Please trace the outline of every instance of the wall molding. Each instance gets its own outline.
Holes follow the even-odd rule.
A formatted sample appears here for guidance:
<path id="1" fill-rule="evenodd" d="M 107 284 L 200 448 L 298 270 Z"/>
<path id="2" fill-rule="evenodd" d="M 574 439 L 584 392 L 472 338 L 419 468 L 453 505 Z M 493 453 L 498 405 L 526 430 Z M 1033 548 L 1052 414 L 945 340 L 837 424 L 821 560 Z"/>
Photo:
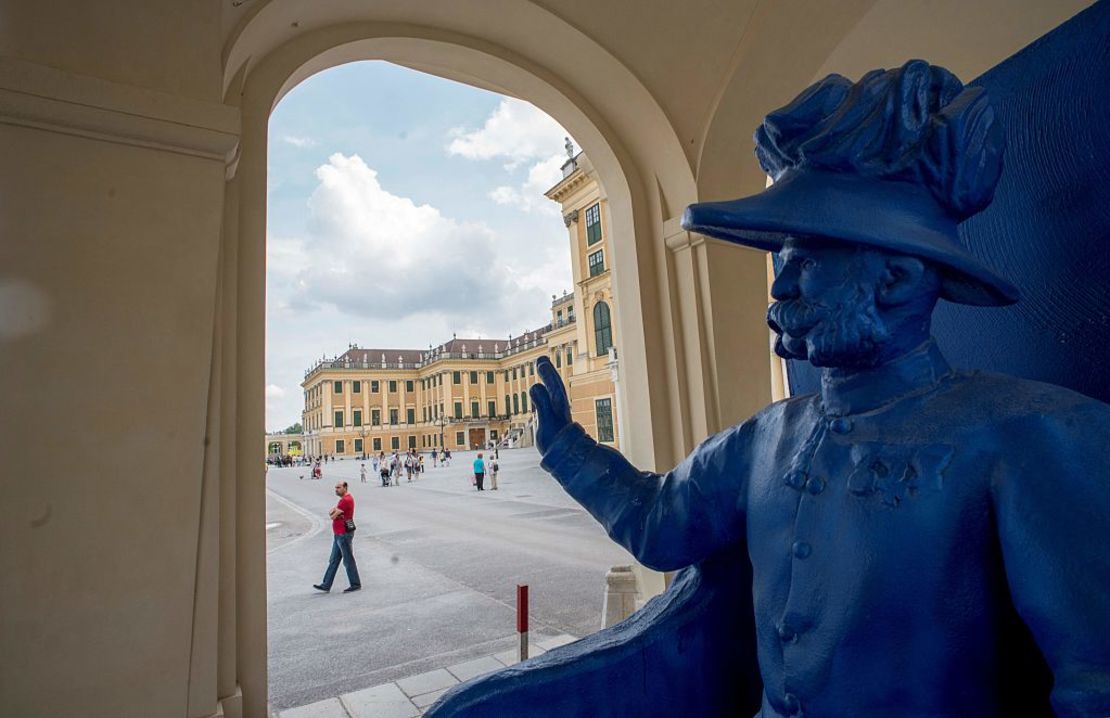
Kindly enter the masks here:
<path id="1" fill-rule="evenodd" d="M 183 97 L 72 73 L 10 57 L 0 57 L 0 124 L 19 126 L 203 158 L 233 166 L 238 154 L 240 115 L 238 108 Z"/>

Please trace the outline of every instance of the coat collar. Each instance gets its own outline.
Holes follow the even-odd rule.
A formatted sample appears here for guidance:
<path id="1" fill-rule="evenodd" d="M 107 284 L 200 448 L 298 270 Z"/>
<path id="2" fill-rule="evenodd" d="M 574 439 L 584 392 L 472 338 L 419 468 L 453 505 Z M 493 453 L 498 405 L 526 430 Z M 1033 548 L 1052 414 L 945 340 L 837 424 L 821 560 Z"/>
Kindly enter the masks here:
<path id="1" fill-rule="evenodd" d="M 931 337 L 917 348 L 897 359 L 874 369 L 848 372 L 829 368 L 822 373 L 821 386 L 821 403 L 825 413 L 834 416 L 860 413 L 873 410 L 907 396 L 933 388 L 952 370 Z"/>

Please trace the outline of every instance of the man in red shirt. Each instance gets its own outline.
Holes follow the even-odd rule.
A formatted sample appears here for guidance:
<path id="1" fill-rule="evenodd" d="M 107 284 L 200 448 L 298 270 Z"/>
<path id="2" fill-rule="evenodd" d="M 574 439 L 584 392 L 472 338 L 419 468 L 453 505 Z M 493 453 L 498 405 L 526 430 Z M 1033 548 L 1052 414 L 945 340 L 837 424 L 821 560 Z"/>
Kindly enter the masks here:
<path id="1" fill-rule="evenodd" d="M 354 508 L 353 496 L 349 495 L 347 482 L 336 483 L 335 492 L 339 499 L 337 505 L 329 511 L 329 516 L 332 520 L 333 530 L 333 545 L 328 565 L 322 582 L 313 586 L 317 590 L 329 592 L 333 583 L 341 558 L 346 570 L 349 586 L 344 592 L 353 592 L 361 589 L 361 583 L 352 548 Z M 351 521 L 351 531 L 347 530 L 347 521 Z"/>

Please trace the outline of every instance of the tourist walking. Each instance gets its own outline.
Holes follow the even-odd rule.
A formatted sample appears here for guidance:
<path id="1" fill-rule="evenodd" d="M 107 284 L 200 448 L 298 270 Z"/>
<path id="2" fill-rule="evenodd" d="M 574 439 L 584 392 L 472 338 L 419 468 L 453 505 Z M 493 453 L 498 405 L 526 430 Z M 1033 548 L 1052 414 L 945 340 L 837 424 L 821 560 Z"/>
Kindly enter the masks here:
<path id="1" fill-rule="evenodd" d="M 474 481 L 478 491 L 483 491 L 485 486 L 483 486 L 485 471 L 485 464 L 483 459 L 483 455 L 480 451 L 473 463 Z"/>
<path id="2" fill-rule="evenodd" d="M 491 490 L 497 490 L 498 486 L 497 479 L 498 481 L 499 464 L 496 457 L 491 457 L 487 467 L 490 478 L 491 486 Z"/>
<path id="3" fill-rule="evenodd" d="M 360 469 L 360 479 L 362 483 L 367 483 L 367 470 L 365 464 L 366 463 L 362 463 Z"/>
<path id="4" fill-rule="evenodd" d="M 333 536 L 332 550 L 322 583 L 312 585 L 317 590 L 329 592 L 331 588 L 341 560 L 345 568 L 349 585 L 344 591 L 345 593 L 361 590 L 361 583 L 353 552 L 352 539 L 355 528 L 354 519 L 354 500 L 348 489 L 347 481 L 336 483 L 335 492 L 339 499 L 337 505 L 329 511 L 329 516 L 332 520 Z"/>
<path id="5" fill-rule="evenodd" d="M 390 470 L 388 461 L 383 452 L 381 452 L 378 458 L 379 474 L 381 478 L 382 487 L 390 486 L 391 481 L 390 478 Z"/>

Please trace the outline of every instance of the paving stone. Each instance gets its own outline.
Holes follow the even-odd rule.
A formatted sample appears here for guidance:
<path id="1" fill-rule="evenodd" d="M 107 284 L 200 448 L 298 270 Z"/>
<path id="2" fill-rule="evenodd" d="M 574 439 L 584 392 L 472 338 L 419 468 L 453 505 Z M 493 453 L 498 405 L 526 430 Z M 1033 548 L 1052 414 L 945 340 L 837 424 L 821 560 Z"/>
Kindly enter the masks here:
<path id="1" fill-rule="evenodd" d="M 278 718 L 351 718 L 338 698 L 330 698 L 318 702 L 282 711 L 278 714 Z"/>
<path id="2" fill-rule="evenodd" d="M 504 667 L 502 663 L 491 656 L 486 656 L 450 666 L 446 669 L 460 681 L 466 681 L 474 677 L 500 669 Z"/>
<path id="3" fill-rule="evenodd" d="M 450 687 L 456 684 L 459 680 L 454 673 L 444 669 L 438 669 L 428 672 L 397 680 L 397 684 L 406 695 L 410 697 Z"/>
<path id="4" fill-rule="evenodd" d="M 562 634 L 554 637 L 540 640 L 535 643 L 547 651 L 557 647 L 571 643 L 578 640 L 577 637 L 567 634 Z"/>
<path id="5" fill-rule="evenodd" d="M 342 695 L 340 699 L 350 714 L 351 718 L 413 718 L 420 713 L 419 709 L 411 702 L 397 684 L 389 683 Z"/>
<path id="6" fill-rule="evenodd" d="M 432 705 L 441 696 L 449 690 L 449 688 L 445 688 L 439 690 L 413 697 L 412 700 L 415 705 L 423 711 Z"/>

